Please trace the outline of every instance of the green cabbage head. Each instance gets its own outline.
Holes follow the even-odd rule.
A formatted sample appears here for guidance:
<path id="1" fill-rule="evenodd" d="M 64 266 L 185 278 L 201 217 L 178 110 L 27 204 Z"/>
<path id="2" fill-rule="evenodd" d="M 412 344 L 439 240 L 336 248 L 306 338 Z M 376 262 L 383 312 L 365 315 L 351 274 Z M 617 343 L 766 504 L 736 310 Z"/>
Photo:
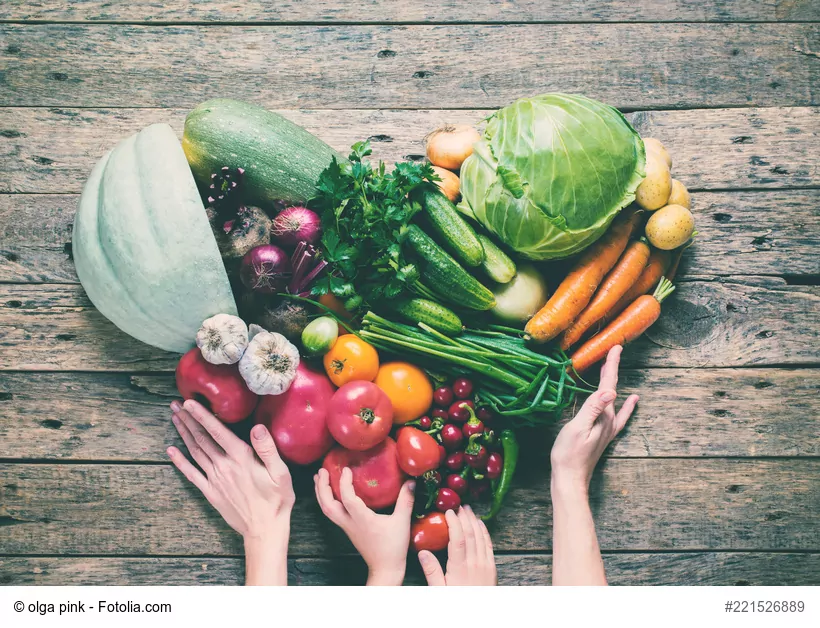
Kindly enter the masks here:
<path id="1" fill-rule="evenodd" d="M 524 257 L 535 260 L 563 258 L 583 250 L 602 235 L 617 213 L 634 200 L 634 193 L 645 174 L 645 151 L 642 139 L 619 111 L 603 103 L 581 96 L 553 93 L 519 100 L 489 116 L 482 140 L 475 144 L 473 154 L 463 163 L 461 171 L 461 190 L 463 197 L 459 209 L 477 220 L 504 243 Z"/>

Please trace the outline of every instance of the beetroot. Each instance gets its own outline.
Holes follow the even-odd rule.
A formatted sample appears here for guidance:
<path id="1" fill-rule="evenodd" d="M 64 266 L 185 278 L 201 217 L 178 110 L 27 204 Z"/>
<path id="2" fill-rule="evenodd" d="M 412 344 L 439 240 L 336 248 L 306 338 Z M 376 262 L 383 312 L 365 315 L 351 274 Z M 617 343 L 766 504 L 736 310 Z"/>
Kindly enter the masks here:
<path id="1" fill-rule="evenodd" d="M 271 220 L 264 211 L 256 207 L 240 207 L 236 213 L 226 217 L 225 213 L 209 208 L 205 210 L 221 255 L 230 272 L 246 253 L 255 247 L 268 244 L 270 239 Z"/>

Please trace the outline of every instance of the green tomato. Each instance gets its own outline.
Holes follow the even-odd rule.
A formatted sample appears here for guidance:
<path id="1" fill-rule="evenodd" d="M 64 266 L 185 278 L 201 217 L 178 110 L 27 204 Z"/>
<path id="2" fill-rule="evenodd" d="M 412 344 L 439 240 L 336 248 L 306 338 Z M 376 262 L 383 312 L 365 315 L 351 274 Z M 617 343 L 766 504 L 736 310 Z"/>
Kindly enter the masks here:
<path id="1" fill-rule="evenodd" d="M 312 356 L 318 356 L 323 355 L 331 349 L 337 340 L 338 334 L 338 326 L 336 320 L 328 316 L 322 316 L 311 321 L 303 330 L 301 338 L 303 347 L 307 355 Z"/>

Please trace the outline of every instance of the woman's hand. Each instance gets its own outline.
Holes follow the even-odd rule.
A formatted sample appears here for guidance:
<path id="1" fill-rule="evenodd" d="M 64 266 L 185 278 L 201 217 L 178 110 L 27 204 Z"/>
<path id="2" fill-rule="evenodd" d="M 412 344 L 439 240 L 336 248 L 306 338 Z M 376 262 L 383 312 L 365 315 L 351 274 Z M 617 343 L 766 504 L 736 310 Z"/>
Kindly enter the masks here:
<path id="1" fill-rule="evenodd" d="M 623 428 L 634 410 L 639 398 L 635 395 L 630 395 L 616 414 L 614 403 L 618 379 L 618 368 L 622 347 L 616 346 L 611 349 L 603 366 L 598 390 L 588 398 L 576 416 L 560 432 L 551 451 L 552 472 L 551 491 L 553 510 L 553 585 L 606 585 L 606 577 L 588 497 L 589 485 L 593 471 L 604 450 Z"/>
<path id="2" fill-rule="evenodd" d="M 551 454 L 553 488 L 565 488 L 587 494 L 593 471 L 604 450 L 623 428 L 633 412 L 639 399 L 638 395 L 630 395 L 616 414 L 614 402 L 617 395 L 618 370 L 622 346 L 615 346 L 609 352 L 605 363 L 602 368 L 599 389 L 588 397 L 581 409 L 573 419 L 563 427 L 555 441 Z"/>
<path id="3" fill-rule="evenodd" d="M 257 425 L 251 431 L 252 448 L 236 436 L 197 401 L 189 400 L 182 405 L 175 401 L 170 405 L 174 413 L 172 419 L 190 454 L 201 470 L 197 469 L 176 447 L 168 447 L 167 452 L 173 463 L 200 491 L 231 527 L 243 537 L 246 551 L 246 584 L 287 584 L 287 551 L 291 513 L 295 497 L 288 468 L 279 456 L 270 433 L 263 425 Z"/>
<path id="4" fill-rule="evenodd" d="M 321 468 L 314 477 L 316 497 L 323 513 L 345 532 L 368 566 L 368 585 L 400 586 L 403 582 L 406 568 L 406 561 L 409 544 L 411 519 L 414 497 L 415 481 L 404 483 L 392 515 L 378 514 L 366 506 L 362 499 L 356 496 L 353 486 L 351 469 L 346 468 L 341 472 L 340 491 L 341 502 L 334 498 L 329 481 L 329 472 Z"/>
<path id="5" fill-rule="evenodd" d="M 419 560 L 429 586 L 495 586 L 497 582 L 497 575 L 491 539 L 485 524 L 475 516 L 469 505 L 460 508 L 457 515 L 451 510 L 444 513 L 449 530 L 448 559 L 446 575 L 434 554 L 425 550 L 419 552 Z"/>

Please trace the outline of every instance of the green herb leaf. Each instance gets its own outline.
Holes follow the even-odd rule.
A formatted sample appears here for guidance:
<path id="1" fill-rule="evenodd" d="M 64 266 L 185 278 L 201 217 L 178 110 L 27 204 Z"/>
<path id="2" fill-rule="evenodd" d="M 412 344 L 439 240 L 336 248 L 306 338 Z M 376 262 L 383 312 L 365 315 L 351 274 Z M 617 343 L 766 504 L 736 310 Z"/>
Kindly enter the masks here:
<path id="1" fill-rule="evenodd" d="M 409 200 L 408 195 L 418 187 L 436 178 L 431 165 L 408 162 L 398 163 L 389 174 L 383 161 L 375 168 L 364 159 L 372 153 L 369 142 L 363 141 L 352 146 L 348 164 L 339 164 L 334 159 L 321 175 L 317 187 L 318 194 L 309 205 L 320 211 L 324 233 L 321 242 L 324 256 L 330 265 L 331 272 L 316 290 L 324 290 L 346 300 L 348 309 L 377 304 L 384 299 L 393 299 L 407 293 L 419 277 L 419 270 L 403 256 L 400 236 L 415 214 L 422 210 L 420 203 Z"/>

